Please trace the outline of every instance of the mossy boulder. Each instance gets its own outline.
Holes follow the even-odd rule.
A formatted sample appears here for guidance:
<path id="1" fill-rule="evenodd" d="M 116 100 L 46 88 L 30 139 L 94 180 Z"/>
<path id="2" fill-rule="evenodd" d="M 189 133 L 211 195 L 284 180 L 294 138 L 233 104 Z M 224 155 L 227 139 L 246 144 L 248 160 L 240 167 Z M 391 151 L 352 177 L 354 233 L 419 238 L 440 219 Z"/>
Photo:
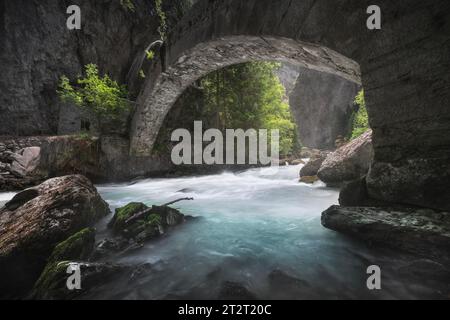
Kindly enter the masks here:
<path id="1" fill-rule="evenodd" d="M 57 245 L 53 251 L 44 270 L 35 285 L 32 294 L 35 298 L 44 299 L 49 292 L 54 292 L 58 288 L 66 289 L 65 282 L 62 284 L 55 280 L 56 275 L 65 274 L 70 261 L 83 261 L 88 259 L 94 249 L 95 241 L 95 229 L 91 228 L 86 228 L 76 233 Z"/>
<path id="2" fill-rule="evenodd" d="M 113 217 L 108 226 L 116 232 L 120 233 L 125 229 L 126 225 L 126 220 L 138 213 L 150 208 L 142 203 L 132 202 L 123 207 L 117 208 Z"/>
<path id="3" fill-rule="evenodd" d="M 115 233 L 128 239 L 132 239 L 139 243 L 148 240 L 150 240 L 159 236 L 165 232 L 167 228 L 180 224 L 184 221 L 184 215 L 177 210 L 166 206 L 153 206 L 150 208 L 142 203 L 131 203 L 123 207 L 116 209 L 115 214 L 109 225 Z M 128 219 L 142 212 L 146 213 L 139 218 L 127 223 Z"/>
<path id="4" fill-rule="evenodd" d="M 70 300 L 79 298 L 100 287 L 112 279 L 116 279 L 121 276 L 128 270 L 128 266 L 119 265 L 108 263 L 94 263 L 70 261 L 63 261 L 52 264 L 46 271 L 45 276 L 40 281 L 39 285 L 34 288 L 30 298 L 40 300 Z M 68 290 L 67 286 L 67 280 L 71 275 L 67 273 L 68 267 L 72 264 L 80 268 L 81 284 L 81 289 Z"/>
<path id="5" fill-rule="evenodd" d="M 52 254 L 49 259 L 49 263 L 58 261 L 71 260 L 87 260 L 92 252 L 95 242 L 95 236 L 96 230 L 92 228 L 85 228 L 70 237 L 56 246 Z"/>

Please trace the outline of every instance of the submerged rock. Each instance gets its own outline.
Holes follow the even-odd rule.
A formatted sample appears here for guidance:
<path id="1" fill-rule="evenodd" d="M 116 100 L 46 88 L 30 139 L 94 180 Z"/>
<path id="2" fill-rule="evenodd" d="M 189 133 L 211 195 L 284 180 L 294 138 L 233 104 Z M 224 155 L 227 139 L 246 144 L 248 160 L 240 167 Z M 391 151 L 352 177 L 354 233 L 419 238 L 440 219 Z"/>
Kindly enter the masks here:
<path id="1" fill-rule="evenodd" d="M 304 280 L 294 277 L 279 269 L 275 269 L 268 275 L 268 279 L 270 290 L 272 294 L 271 298 L 276 299 L 287 299 L 293 296 L 298 297 L 298 299 L 309 299 L 314 298 L 318 299 L 320 298 L 310 284 Z"/>
<path id="2" fill-rule="evenodd" d="M 366 133 L 354 140 L 346 144 L 334 152 L 328 155 L 321 165 L 321 166 L 317 174 L 320 179 L 324 182 L 331 185 L 338 185 L 344 182 L 358 179 L 367 174 L 373 159 L 372 132 L 373 131 L 369 130 Z"/>
<path id="3" fill-rule="evenodd" d="M 257 300 L 257 297 L 252 293 L 243 285 L 242 284 L 228 281 L 225 281 L 221 286 L 221 288 L 218 297 L 219 300 Z"/>
<path id="4" fill-rule="evenodd" d="M 322 214 L 322 224 L 327 228 L 350 235 L 365 241 L 371 244 L 376 244 L 402 250 L 420 256 L 450 263 L 450 213 L 444 212 L 436 212 L 432 210 L 422 209 L 392 208 L 358 207 L 348 207 L 332 206 Z"/>
<path id="5" fill-rule="evenodd" d="M 15 196 L 10 205 L 0 209 L 0 268 L 2 275 L 0 279 L 0 286 L 4 289 L 1 293 L 8 292 L 13 296 L 22 294 L 32 286 L 44 268 L 48 258 L 57 244 L 82 229 L 90 226 L 99 219 L 109 214 L 109 208 L 106 202 L 101 198 L 96 189 L 88 179 L 79 175 L 75 175 L 51 179 L 34 188 L 38 195 L 28 190 Z"/>
<path id="6" fill-rule="evenodd" d="M 303 183 L 310 184 L 312 184 L 319 180 L 317 176 L 305 176 L 301 177 L 299 181 Z"/>

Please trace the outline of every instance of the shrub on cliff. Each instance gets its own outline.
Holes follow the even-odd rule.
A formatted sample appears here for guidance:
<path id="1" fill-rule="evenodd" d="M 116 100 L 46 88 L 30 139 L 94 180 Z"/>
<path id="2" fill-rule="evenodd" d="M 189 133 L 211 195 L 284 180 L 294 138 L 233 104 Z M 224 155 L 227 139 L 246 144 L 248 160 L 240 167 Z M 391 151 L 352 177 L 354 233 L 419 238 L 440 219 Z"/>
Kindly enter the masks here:
<path id="1" fill-rule="evenodd" d="M 89 64 L 85 66 L 85 76 L 76 80 L 75 84 L 71 84 L 69 80 L 66 76 L 62 76 L 60 82 L 58 92 L 59 97 L 65 102 L 70 102 L 96 116 L 100 128 L 102 121 L 106 118 L 117 118 L 124 114 L 130 107 L 130 102 L 127 100 L 128 92 L 125 86 L 119 84 L 107 75 L 100 76 L 97 66 L 93 64 Z"/>

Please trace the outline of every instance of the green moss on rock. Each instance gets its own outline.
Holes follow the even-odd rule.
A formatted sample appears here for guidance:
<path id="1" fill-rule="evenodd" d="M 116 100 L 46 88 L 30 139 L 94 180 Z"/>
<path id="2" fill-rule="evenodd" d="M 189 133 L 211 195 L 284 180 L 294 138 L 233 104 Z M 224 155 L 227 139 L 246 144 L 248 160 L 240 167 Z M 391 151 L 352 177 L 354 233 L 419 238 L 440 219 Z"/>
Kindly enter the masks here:
<path id="1" fill-rule="evenodd" d="M 157 227 L 161 225 L 162 223 L 162 219 L 160 215 L 156 214 L 152 214 L 148 216 L 146 220 L 146 224 L 150 226 L 154 226 Z"/>
<path id="2" fill-rule="evenodd" d="M 132 239 L 139 243 L 156 238 L 165 232 L 167 228 L 180 224 L 184 221 L 184 217 L 178 210 L 165 206 L 152 206 L 151 210 L 148 211 L 149 207 L 142 203 L 131 203 L 123 207 L 117 209 L 114 216 L 109 225 L 115 232 L 128 239 Z M 131 217 L 146 210 L 146 215 L 127 224 L 126 221 Z"/>
<path id="3" fill-rule="evenodd" d="M 88 259 L 93 250 L 95 242 L 95 229 L 91 228 L 86 228 L 74 234 L 64 241 L 60 242 L 54 249 L 44 270 L 35 285 L 33 291 L 33 295 L 41 299 L 45 299 L 48 292 L 54 293 L 59 290 L 65 290 L 65 276 L 69 261 L 82 261 Z"/>
<path id="4" fill-rule="evenodd" d="M 140 203 L 132 202 L 134 203 L 130 203 L 123 207 L 115 209 L 115 214 L 110 223 L 109 222 L 109 227 L 110 227 L 116 232 L 123 232 L 125 228 L 126 224 L 126 220 L 136 214 L 149 208 L 144 203 Z"/>
<path id="5" fill-rule="evenodd" d="M 60 262 L 52 262 L 48 264 L 33 288 L 31 296 L 34 299 L 47 299 L 51 296 L 57 296 L 67 294 L 68 288 L 67 290 L 66 284 L 67 276 L 66 271 L 70 263 L 69 261 L 62 261 Z"/>
<path id="6" fill-rule="evenodd" d="M 48 263 L 67 260 L 83 260 L 88 259 L 94 247 L 95 241 L 95 229 L 91 228 L 87 228 L 78 232 L 56 246 L 52 254 L 49 259 Z"/>

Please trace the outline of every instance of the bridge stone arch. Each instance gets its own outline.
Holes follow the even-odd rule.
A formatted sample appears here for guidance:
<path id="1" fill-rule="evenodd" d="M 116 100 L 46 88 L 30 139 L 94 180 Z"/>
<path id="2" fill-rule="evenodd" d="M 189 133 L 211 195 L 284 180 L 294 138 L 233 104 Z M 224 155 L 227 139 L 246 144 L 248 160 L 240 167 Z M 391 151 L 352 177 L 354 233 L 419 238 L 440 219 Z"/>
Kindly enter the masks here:
<path id="1" fill-rule="evenodd" d="M 420 0 L 378 1 L 382 14 L 382 29 L 374 31 L 366 29 L 366 8 L 373 3 L 363 0 L 199 0 L 169 35 L 162 54 L 162 63 L 156 65 L 139 97 L 131 128 L 131 152 L 136 155 L 146 155 L 150 152 L 161 124 L 170 107 L 189 83 L 215 70 L 231 64 L 256 60 L 285 61 L 319 71 L 331 73 L 356 82 L 361 81 L 365 89 L 370 123 L 373 130 L 375 159 L 367 180 L 368 191 L 372 197 L 384 200 L 450 210 L 450 121 L 450 59 L 450 7 L 446 0 L 424 2 Z"/>
<path id="2" fill-rule="evenodd" d="M 164 71 L 159 74 L 154 82 L 148 83 L 141 95 L 138 104 L 141 108 L 135 115 L 133 126 L 132 147 L 134 152 L 146 155 L 152 148 L 164 119 L 167 113 L 185 89 L 195 81 L 216 70 L 235 64 L 253 61 L 274 61 L 285 62 L 302 67 L 303 74 L 310 69 L 333 74 L 350 82 L 360 83 L 359 65 L 353 61 L 329 49 L 284 38 L 243 36 L 230 36 L 221 38 L 198 45 L 184 53 Z"/>

